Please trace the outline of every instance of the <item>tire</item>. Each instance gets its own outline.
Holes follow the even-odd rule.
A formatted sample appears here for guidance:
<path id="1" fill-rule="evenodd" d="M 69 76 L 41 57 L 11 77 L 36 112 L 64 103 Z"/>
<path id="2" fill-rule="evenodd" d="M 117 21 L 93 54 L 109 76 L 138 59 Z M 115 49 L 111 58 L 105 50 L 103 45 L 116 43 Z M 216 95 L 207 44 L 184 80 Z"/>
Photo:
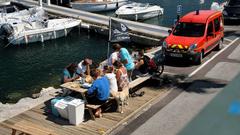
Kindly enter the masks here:
<path id="1" fill-rule="evenodd" d="M 162 64 L 163 65 L 158 65 L 158 72 L 159 76 L 163 73 L 164 69 L 164 65 Z"/>
<path id="2" fill-rule="evenodd" d="M 203 51 L 197 55 L 196 56 L 195 64 L 197 65 L 201 65 L 203 57 L 203 53 L 204 55 Z"/>
<path id="3" fill-rule="evenodd" d="M 220 43 L 216 46 L 216 50 L 220 50 L 223 49 L 223 39 L 222 39 L 218 42 Z"/>

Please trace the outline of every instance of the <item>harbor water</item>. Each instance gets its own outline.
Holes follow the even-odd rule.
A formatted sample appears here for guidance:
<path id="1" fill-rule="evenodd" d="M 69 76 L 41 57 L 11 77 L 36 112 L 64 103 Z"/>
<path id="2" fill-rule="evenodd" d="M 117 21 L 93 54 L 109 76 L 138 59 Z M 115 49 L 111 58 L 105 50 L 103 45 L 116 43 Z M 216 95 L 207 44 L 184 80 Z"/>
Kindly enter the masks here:
<path id="1" fill-rule="evenodd" d="M 7 44 L 0 40 L 0 96 L 0 102 L 6 103 L 7 102 L 17 102 L 21 98 L 30 96 L 34 93 L 39 92 L 42 88 L 52 86 L 59 87 L 61 79 L 63 68 L 68 64 L 72 62 L 78 62 L 87 57 L 93 59 L 96 63 L 101 61 L 107 58 L 108 42 L 107 43 L 108 37 L 103 36 L 95 33 L 90 33 L 83 31 L 79 28 L 75 28 L 68 36 L 59 39 L 43 42 L 45 43 L 34 43 L 22 46 L 12 46 L 5 48 L 3 47 Z M 205 3 L 202 5 L 199 4 L 199 0 L 140 0 L 137 2 L 147 2 L 159 5 L 164 8 L 164 14 L 165 15 L 144 21 L 142 22 L 151 24 L 164 26 L 171 27 L 177 15 L 176 14 L 177 5 L 182 4 L 182 15 L 190 11 L 198 9 L 209 9 L 212 1 L 205 0 Z M 114 12 L 103 12 L 104 15 L 114 16 Z M 132 43 L 125 46 L 129 49 L 131 49 L 133 44 Z"/>

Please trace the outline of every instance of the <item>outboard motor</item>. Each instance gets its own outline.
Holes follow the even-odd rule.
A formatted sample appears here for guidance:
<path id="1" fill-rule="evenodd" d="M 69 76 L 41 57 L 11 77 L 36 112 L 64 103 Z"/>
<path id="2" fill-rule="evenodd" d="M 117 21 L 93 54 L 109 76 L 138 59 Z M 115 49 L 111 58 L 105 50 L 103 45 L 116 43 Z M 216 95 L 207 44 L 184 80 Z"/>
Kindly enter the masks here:
<path id="1" fill-rule="evenodd" d="M 13 35 L 14 30 L 11 24 L 5 23 L 6 24 L 2 24 L 0 28 L 0 37 L 2 38 L 6 38 L 10 36 L 12 33 Z"/>

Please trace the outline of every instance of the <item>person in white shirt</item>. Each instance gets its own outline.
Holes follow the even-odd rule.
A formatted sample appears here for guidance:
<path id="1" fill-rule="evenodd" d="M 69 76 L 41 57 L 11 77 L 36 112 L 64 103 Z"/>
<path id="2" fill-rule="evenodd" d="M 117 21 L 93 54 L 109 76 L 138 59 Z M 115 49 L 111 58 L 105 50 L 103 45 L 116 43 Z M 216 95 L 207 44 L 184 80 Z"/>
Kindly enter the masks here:
<path id="1" fill-rule="evenodd" d="M 117 49 L 113 47 L 114 51 L 110 56 L 108 59 L 108 64 L 109 66 L 113 66 L 113 64 L 114 62 L 119 60 L 119 50 L 117 50 Z"/>
<path id="2" fill-rule="evenodd" d="M 80 76 L 81 76 L 81 77 L 86 75 L 90 75 L 90 65 L 92 65 L 92 60 L 87 58 L 85 58 L 85 59 L 81 61 L 78 65 L 76 73 Z"/>
<path id="3" fill-rule="evenodd" d="M 105 75 L 109 81 L 110 85 L 110 92 L 113 96 L 113 93 L 118 92 L 118 88 L 116 76 L 113 71 L 114 71 L 114 67 L 112 66 L 104 66 L 104 71 Z"/>

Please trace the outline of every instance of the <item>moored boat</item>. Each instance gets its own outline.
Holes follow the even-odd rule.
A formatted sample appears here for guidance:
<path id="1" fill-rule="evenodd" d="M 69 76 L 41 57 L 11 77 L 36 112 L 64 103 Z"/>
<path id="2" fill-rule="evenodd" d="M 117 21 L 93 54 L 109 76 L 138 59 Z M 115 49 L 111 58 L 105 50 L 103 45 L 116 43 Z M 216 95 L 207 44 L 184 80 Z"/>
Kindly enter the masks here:
<path id="1" fill-rule="evenodd" d="M 9 23 L 15 25 L 13 24 L 17 24 L 21 22 L 26 21 L 30 22 L 38 20 L 43 20 L 48 18 L 47 15 L 47 14 L 42 7 L 32 7 L 34 8 L 25 9 L 23 10 L 10 13 L 1 13 L 0 20 L 0 25 L 5 23 Z"/>
<path id="2" fill-rule="evenodd" d="M 221 11 L 222 12 L 224 8 L 224 7 L 226 4 L 226 2 L 220 4 L 217 2 L 212 2 L 210 9 L 213 10 Z"/>
<path id="3" fill-rule="evenodd" d="M 72 4 L 70 4 L 73 9 L 77 9 L 91 12 L 96 12 L 107 11 L 116 9 L 121 6 L 127 3 L 128 0 L 75 0 L 70 3 Z"/>
<path id="4" fill-rule="evenodd" d="M 79 20 L 68 18 L 64 18 L 60 19 L 53 19 L 42 21 L 38 21 L 26 23 L 21 23 L 17 25 L 5 24 L 1 27 L 5 26 L 8 30 L 7 41 L 8 39 L 9 44 L 17 45 L 18 44 L 26 44 L 41 41 L 39 42 L 43 42 L 47 40 L 54 39 L 65 36 L 70 32 L 73 27 L 78 26 L 81 22 L 81 20 Z"/>
<path id="5" fill-rule="evenodd" d="M 134 2 L 134 3 L 127 4 L 122 6 L 115 12 L 118 17 L 120 18 L 132 20 L 138 21 L 136 20 L 143 20 L 154 17 L 161 15 L 164 13 L 164 9 L 159 6 L 155 5 L 152 5 L 148 3 L 138 3 Z"/>

